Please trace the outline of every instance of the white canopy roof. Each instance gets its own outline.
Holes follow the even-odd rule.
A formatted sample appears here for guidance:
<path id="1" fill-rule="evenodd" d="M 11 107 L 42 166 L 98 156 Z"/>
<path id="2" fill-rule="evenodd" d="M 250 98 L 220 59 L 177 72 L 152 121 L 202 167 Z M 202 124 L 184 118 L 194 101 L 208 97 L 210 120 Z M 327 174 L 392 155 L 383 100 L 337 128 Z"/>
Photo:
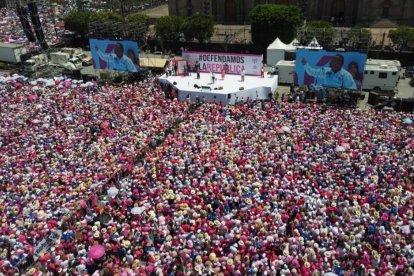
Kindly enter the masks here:
<path id="1" fill-rule="evenodd" d="M 317 37 L 313 37 L 312 41 L 309 43 L 308 47 L 320 48 L 321 47 L 316 38 Z"/>
<path id="2" fill-rule="evenodd" d="M 297 48 L 299 44 L 299 41 L 295 38 L 292 42 L 287 45 L 286 46 L 285 50 L 288 51 L 295 51 Z"/>
<path id="3" fill-rule="evenodd" d="M 284 43 L 277 37 L 274 42 L 269 45 L 267 49 L 285 49 L 287 45 Z"/>

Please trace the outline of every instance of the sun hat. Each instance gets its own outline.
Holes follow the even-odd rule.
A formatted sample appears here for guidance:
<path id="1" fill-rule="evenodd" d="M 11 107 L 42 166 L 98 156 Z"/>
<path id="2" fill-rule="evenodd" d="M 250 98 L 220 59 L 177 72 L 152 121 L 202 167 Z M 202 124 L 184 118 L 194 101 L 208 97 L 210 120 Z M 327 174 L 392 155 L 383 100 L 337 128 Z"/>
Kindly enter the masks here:
<path id="1" fill-rule="evenodd" d="M 123 240 L 122 244 L 124 248 L 125 247 L 130 247 L 131 246 L 131 242 L 128 240 Z"/>
<path id="2" fill-rule="evenodd" d="M 217 259 L 216 254 L 214 253 L 210 253 L 209 255 L 209 259 L 211 262 L 215 262 Z"/>
<path id="3" fill-rule="evenodd" d="M 199 254 L 196 258 L 196 262 L 199 263 L 203 262 L 202 261 L 202 258 Z"/>

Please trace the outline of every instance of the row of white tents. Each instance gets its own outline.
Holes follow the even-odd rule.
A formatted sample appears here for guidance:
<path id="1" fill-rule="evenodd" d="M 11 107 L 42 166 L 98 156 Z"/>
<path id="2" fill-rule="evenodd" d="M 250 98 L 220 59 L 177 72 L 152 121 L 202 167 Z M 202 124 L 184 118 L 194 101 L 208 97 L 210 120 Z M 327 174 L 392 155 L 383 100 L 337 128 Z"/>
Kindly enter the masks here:
<path id="1" fill-rule="evenodd" d="M 278 37 L 268 46 L 267 51 L 267 64 L 271 66 L 275 65 L 278 61 L 286 59 L 285 58 L 286 51 L 287 52 L 296 52 L 298 48 L 315 49 L 322 49 L 322 48 L 315 37 L 311 41 L 308 46 L 299 46 L 299 41 L 295 38 L 291 43 L 287 44 L 283 43 Z"/>

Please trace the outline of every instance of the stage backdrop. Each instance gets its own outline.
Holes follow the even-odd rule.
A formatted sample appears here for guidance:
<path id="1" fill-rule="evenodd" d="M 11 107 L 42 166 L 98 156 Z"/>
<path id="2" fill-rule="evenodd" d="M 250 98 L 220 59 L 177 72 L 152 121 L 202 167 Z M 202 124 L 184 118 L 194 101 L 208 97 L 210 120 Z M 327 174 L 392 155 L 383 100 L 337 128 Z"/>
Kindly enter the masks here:
<path id="1" fill-rule="evenodd" d="M 239 74 L 244 69 L 246 75 L 255 75 L 259 76 L 261 71 L 263 57 L 262 55 L 248 54 L 226 53 L 200 52 L 184 51 L 182 53 L 182 58 L 188 60 L 193 67 L 197 60 L 200 66 L 200 72 L 208 72 L 221 73 L 222 68 L 226 68 L 226 74 Z"/>
<path id="2" fill-rule="evenodd" d="M 298 49 L 296 55 L 295 71 L 298 85 L 314 85 L 317 87 L 322 87 L 358 90 L 362 87 L 365 63 L 366 61 L 367 55 L 359 52 L 331 52 L 320 50 Z"/>
<path id="3" fill-rule="evenodd" d="M 119 41 L 105 40 L 91 39 L 89 40 L 91 52 L 93 60 L 93 65 L 95 69 L 112 70 L 120 71 L 137 72 L 140 70 L 139 63 L 139 57 L 138 46 L 137 42 L 131 41 Z"/>

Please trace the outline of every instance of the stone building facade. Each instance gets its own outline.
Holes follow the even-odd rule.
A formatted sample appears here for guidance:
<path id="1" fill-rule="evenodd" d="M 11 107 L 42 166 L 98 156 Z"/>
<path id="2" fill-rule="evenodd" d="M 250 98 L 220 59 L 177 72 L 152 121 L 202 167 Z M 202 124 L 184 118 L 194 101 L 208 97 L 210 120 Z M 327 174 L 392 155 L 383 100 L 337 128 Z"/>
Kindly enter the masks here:
<path id="1" fill-rule="evenodd" d="M 384 18 L 386 18 L 397 23 L 397 24 L 414 26 L 414 0 L 169 0 L 168 2 L 170 15 L 174 15 L 187 16 L 198 13 L 205 13 L 212 14 L 220 24 L 244 24 L 249 22 L 248 15 L 255 5 L 265 3 L 288 4 L 298 5 L 302 10 L 307 20 L 319 19 L 333 22 L 338 25 L 345 26 L 353 26 L 355 25 L 368 26 Z"/>

